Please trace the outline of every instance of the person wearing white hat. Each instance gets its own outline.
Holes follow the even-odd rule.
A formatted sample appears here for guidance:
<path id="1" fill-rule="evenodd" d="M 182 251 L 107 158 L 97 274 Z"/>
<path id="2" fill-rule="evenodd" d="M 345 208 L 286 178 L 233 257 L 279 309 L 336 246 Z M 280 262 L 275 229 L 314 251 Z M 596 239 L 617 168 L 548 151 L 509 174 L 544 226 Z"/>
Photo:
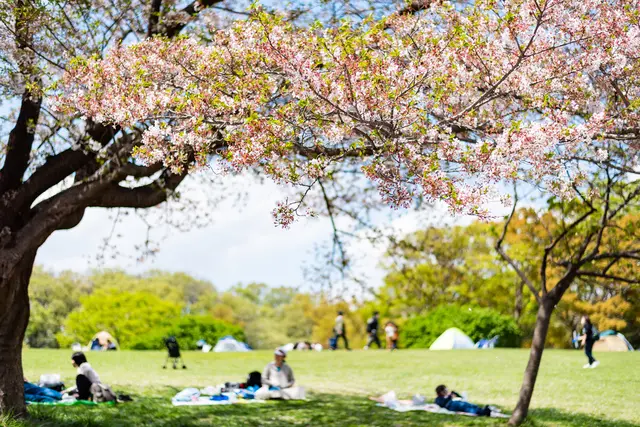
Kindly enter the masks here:
<path id="1" fill-rule="evenodd" d="M 292 387 L 295 382 L 294 374 L 290 366 L 285 361 L 287 354 L 285 350 L 279 348 L 274 351 L 274 361 L 269 363 L 266 367 L 262 376 L 262 384 L 268 386 L 273 389 L 284 389 Z"/>
<path id="2" fill-rule="evenodd" d="M 305 394 L 304 389 L 300 387 L 294 386 L 295 382 L 293 371 L 289 365 L 285 361 L 287 354 L 285 350 L 281 348 L 277 348 L 274 352 L 274 361 L 269 363 L 266 367 L 262 375 L 262 388 L 254 395 L 258 399 L 305 399 Z"/>

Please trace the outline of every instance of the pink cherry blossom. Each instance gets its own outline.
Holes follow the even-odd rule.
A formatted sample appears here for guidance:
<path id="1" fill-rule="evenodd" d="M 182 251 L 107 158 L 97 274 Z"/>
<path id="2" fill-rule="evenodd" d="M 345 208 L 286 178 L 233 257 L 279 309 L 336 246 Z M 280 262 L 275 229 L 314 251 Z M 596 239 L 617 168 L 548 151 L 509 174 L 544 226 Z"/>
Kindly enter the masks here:
<path id="1" fill-rule="evenodd" d="M 166 40 L 159 38 L 113 49 L 105 59 L 81 59 L 65 75 L 57 101 L 58 108 L 122 126 L 147 125 L 139 157 L 151 163 L 160 160 L 178 171 L 184 166 L 186 153 L 195 152 L 200 166 L 205 164 L 214 141 L 224 141 L 226 152 L 214 160 L 235 169 L 258 166 L 280 184 L 314 183 L 331 163 L 360 158 L 365 176 L 376 184 L 383 200 L 395 208 L 407 208 L 416 196 L 447 202 L 452 212 L 487 216 L 482 204 L 496 196 L 494 184 L 506 180 L 531 179 L 563 197 L 581 177 L 578 161 L 602 161 L 613 155 L 606 147 L 613 140 L 625 147 L 614 155 L 637 156 L 638 139 L 614 137 L 629 134 L 640 118 L 640 31 L 638 21 L 639 0 L 604 2 L 593 0 L 509 0 L 498 3 L 487 0 L 463 8 L 435 2 L 426 13 L 415 16 L 393 15 L 382 21 L 344 22 L 338 27 L 299 28 L 278 17 L 257 10 L 250 19 L 214 33 L 211 42 L 204 44 L 189 38 Z M 277 223 L 287 226 L 295 216 L 285 203 L 273 210 Z"/>

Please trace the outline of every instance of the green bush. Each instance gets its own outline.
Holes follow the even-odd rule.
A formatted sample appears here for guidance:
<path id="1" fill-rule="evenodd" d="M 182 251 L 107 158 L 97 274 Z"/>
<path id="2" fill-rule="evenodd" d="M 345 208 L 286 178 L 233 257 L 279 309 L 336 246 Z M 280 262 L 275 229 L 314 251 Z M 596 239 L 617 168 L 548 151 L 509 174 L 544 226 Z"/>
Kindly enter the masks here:
<path id="1" fill-rule="evenodd" d="M 156 329 L 169 327 L 175 319 L 179 319 L 181 308 L 179 304 L 163 300 L 158 296 L 145 292 L 124 292 L 117 289 L 108 288 L 99 290 L 88 296 L 80 297 L 81 305 L 68 315 L 65 321 L 63 330 L 56 335 L 61 348 L 68 348 L 74 341 L 83 344 L 88 343 L 95 333 L 103 330 L 109 332 L 118 342 L 122 349 L 132 349 L 132 343 L 140 337 L 152 332 Z"/>
<path id="2" fill-rule="evenodd" d="M 475 342 L 483 338 L 491 338 L 498 334 L 499 338 L 496 345 L 500 347 L 519 347 L 522 334 L 516 322 L 509 316 L 503 315 L 493 310 L 485 308 L 452 306 L 439 307 L 425 315 L 410 318 L 403 326 L 400 332 L 400 342 L 404 348 L 427 348 L 445 331 L 450 328 L 455 327 L 463 331 Z"/>
<path id="3" fill-rule="evenodd" d="M 129 347 L 138 350 L 151 350 L 164 348 L 164 338 L 168 336 L 175 336 L 182 350 L 192 350 L 197 348 L 196 344 L 198 340 L 203 339 L 210 345 L 215 345 L 218 339 L 226 335 L 231 335 L 236 339 L 243 342 L 245 338 L 244 330 L 240 327 L 208 316 L 198 315 L 186 315 L 179 318 L 170 326 L 156 329 L 140 336 L 135 339 Z"/>

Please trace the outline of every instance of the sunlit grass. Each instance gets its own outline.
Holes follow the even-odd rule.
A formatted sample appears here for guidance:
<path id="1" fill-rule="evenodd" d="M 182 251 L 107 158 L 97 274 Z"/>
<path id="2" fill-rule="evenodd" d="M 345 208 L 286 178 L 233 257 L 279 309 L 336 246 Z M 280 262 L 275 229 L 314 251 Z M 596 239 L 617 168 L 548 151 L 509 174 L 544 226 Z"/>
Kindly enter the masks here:
<path id="1" fill-rule="evenodd" d="M 400 397 L 409 397 L 416 392 L 431 398 L 436 385 L 443 383 L 460 392 L 466 391 L 471 401 L 481 404 L 494 404 L 509 412 L 515 404 L 528 354 L 527 350 L 502 350 L 437 352 L 405 350 L 393 353 L 384 351 L 292 352 L 288 358 L 299 384 L 310 390 L 310 402 L 271 402 L 265 405 L 174 408 L 170 403 L 171 396 L 181 389 L 190 386 L 202 387 L 228 381 L 243 381 L 249 371 L 261 369 L 271 358 L 271 352 L 232 353 L 222 354 L 184 353 L 188 370 L 160 369 L 166 355 L 162 352 L 129 352 L 89 353 L 88 358 L 103 380 L 116 390 L 133 394 L 135 401 L 113 407 L 86 407 L 30 408 L 31 420 L 10 427 L 28 425 L 72 426 L 89 425 L 101 426 L 126 425 L 186 426 L 211 425 L 221 426 L 296 425 L 356 425 L 399 426 L 423 424 L 448 426 L 469 425 L 505 425 L 505 420 L 445 416 L 426 413 L 398 413 L 373 405 L 365 396 L 395 390 Z M 596 355 L 602 364 L 595 370 L 583 370 L 584 356 L 581 352 L 553 350 L 545 352 L 533 402 L 530 426 L 640 426 L 640 353 L 609 353 Z M 71 352 L 64 350 L 27 350 L 24 354 L 25 375 L 35 380 L 43 373 L 59 373 L 70 384 L 75 373 L 69 361 Z"/>

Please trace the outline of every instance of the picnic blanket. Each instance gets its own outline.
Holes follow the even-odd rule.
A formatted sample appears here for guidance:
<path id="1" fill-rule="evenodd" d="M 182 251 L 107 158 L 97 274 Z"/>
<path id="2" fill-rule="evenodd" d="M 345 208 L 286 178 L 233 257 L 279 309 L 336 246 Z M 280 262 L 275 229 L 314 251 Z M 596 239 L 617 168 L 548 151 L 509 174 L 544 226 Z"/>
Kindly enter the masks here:
<path id="1" fill-rule="evenodd" d="M 113 401 L 97 403 L 92 401 L 82 400 L 60 400 L 62 401 L 48 402 L 33 402 L 27 401 L 27 405 L 51 406 L 95 406 L 99 405 L 101 406 L 110 405 L 114 405 L 117 403 Z"/>
<path id="2" fill-rule="evenodd" d="M 264 401 L 254 398 L 254 389 L 233 389 L 222 392 L 222 386 L 214 387 L 209 386 L 201 390 L 194 388 L 186 388 L 175 395 L 172 399 L 172 406 L 208 406 L 219 405 L 242 404 L 258 402 Z"/>
<path id="3" fill-rule="evenodd" d="M 293 387 L 281 390 L 264 386 L 260 387 L 256 386 L 241 389 L 234 386 L 230 387 L 220 385 L 215 387 L 209 386 L 200 390 L 196 388 L 188 388 L 184 389 L 175 395 L 172 399 L 172 406 L 208 406 L 219 405 L 242 404 L 259 402 L 263 403 L 267 400 L 273 399 L 288 400 L 306 400 L 305 390 L 301 387 Z"/>
<path id="4" fill-rule="evenodd" d="M 211 400 L 210 397 L 201 396 L 196 399 L 189 401 L 180 401 L 172 400 L 172 406 L 203 406 L 224 405 L 239 404 L 262 403 L 266 403 L 266 401 L 254 399 L 248 399 L 226 400 L 219 401 L 217 400 Z"/>
<path id="5" fill-rule="evenodd" d="M 478 415 L 470 413 L 450 411 L 434 403 L 417 403 L 413 400 L 398 400 L 396 397 L 395 392 L 391 391 L 377 399 L 371 399 L 378 402 L 377 406 L 388 408 L 398 412 L 421 411 L 440 414 L 453 415 L 460 415 L 476 417 Z M 509 418 L 509 416 L 500 412 L 492 411 L 490 416 L 493 418 Z"/>

